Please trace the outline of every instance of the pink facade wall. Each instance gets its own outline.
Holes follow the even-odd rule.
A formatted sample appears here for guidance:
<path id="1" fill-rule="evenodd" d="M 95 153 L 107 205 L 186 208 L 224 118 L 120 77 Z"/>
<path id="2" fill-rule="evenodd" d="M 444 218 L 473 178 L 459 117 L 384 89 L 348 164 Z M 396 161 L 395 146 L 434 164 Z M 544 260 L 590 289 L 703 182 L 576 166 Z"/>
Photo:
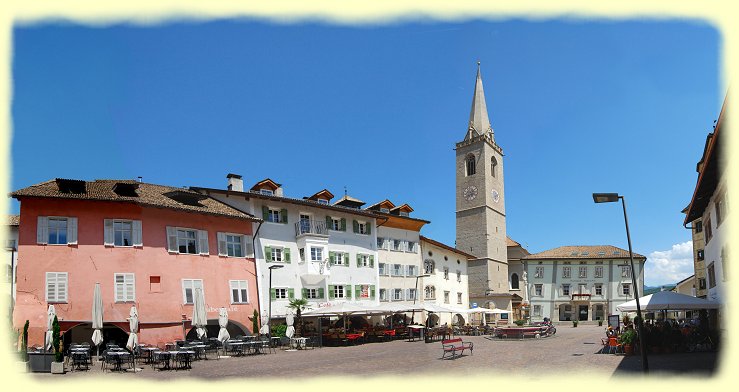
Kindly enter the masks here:
<path id="1" fill-rule="evenodd" d="M 253 311 L 258 308 L 256 275 L 254 259 L 219 257 L 216 231 L 246 234 L 251 242 L 252 222 L 246 220 L 159 208 L 143 207 L 127 203 L 60 199 L 22 198 L 21 203 L 21 218 L 24 224 L 20 226 L 17 275 L 17 298 L 13 318 L 14 329 L 21 329 L 26 320 L 30 320 L 29 345 L 42 345 L 46 326 L 45 272 L 68 272 L 68 302 L 54 304 L 63 331 L 80 322 L 90 324 L 93 292 L 96 281 L 100 283 L 104 307 L 103 322 L 120 324 L 127 330 L 129 312 L 132 305 L 136 305 L 140 320 L 139 342 L 157 344 L 183 338 L 183 314 L 188 328 L 194 306 L 183 303 L 182 279 L 202 279 L 208 319 L 217 320 L 219 307 L 227 307 L 229 319 L 251 331 Z M 78 245 L 36 245 L 37 218 L 39 216 L 69 216 L 78 218 Z M 167 251 L 166 226 L 178 226 L 208 231 L 210 256 L 171 254 Z M 129 219 L 142 221 L 143 248 L 104 247 L 103 243 L 104 235 L 104 219 Z M 116 303 L 114 293 L 114 273 L 135 273 L 135 302 Z M 249 304 L 232 304 L 228 280 L 244 280 L 248 282 Z M 153 292 L 150 282 L 150 276 L 161 276 L 161 289 Z"/>

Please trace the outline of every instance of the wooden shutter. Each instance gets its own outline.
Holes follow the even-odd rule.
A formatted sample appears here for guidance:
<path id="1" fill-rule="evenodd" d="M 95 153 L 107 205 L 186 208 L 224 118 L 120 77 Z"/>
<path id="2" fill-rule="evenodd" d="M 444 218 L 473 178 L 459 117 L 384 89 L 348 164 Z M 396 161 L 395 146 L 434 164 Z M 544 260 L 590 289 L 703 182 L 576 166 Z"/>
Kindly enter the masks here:
<path id="1" fill-rule="evenodd" d="M 269 208 L 266 206 L 262 206 L 262 210 L 263 218 L 264 221 L 268 221 L 269 219 Z"/>
<path id="2" fill-rule="evenodd" d="M 272 251 L 270 246 L 265 246 L 264 249 L 264 257 L 267 262 L 272 262 Z"/>
<path id="3" fill-rule="evenodd" d="M 48 216 L 38 216 L 37 221 L 37 244 L 48 244 Z"/>
<path id="4" fill-rule="evenodd" d="M 374 257 L 373 255 L 369 255 L 369 266 L 373 268 L 374 266 Z"/>
<path id="5" fill-rule="evenodd" d="M 243 239 L 245 246 L 244 245 L 245 252 L 245 256 L 248 257 L 254 257 L 254 248 L 253 244 L 252 239 L 251 237 L 247 239 L 247 236 L 244 236 Z"/>
<path id="6" fill-rule="evenodd" d="M 281 209 L 280 214 L 280 222 L 283 223 L 288 223 L 288 214 L 287 209 Z"/>
<path id="7" fill-rule="evenodd" d="M 276 290 L 275 288 L 271 288 L 270 291 L 270 298 L 273 300 L 277 299 L 276 298 Z"/>
<path id="8" fill-rule="evenodd" d="M 344 285 L 344 291 L 346 299 L 351 299 L 351 292 L 352 286 L 350 285 Z"/>
<path id="9" fill-rule="evenodd" d="M 132 223 L 132 236 L 133 246 L 136 247 L 142 247 L 143 245 L 142 230 L 142 221 L 140 220 L 133 220 Z"/>
<path id="10" fill-rule="evenodd" d="M 217 232 L 218 252 L 219 256 L 227 256 L 226 234 L 221 232 Z"/>
<path id="11" fill-rule="evenodd" d="M 355 297 L 358 301 L 361 297 L 361 285 L 355 285 Z"/>
<path id="12" fill-rule="evenodd" d="M 345 218 L 341 218 L 340 221 L 340 227 L 341 231 L 346 231 L 346 220 Z"/>
<path id="13" fill-rule="evenodd" d="M 308 289 L 304 288 L 302 288 L 301 291 L 301 297 L 305 299 L 306 298 L 308 297 Z"/>
<path id="14" fill-rule="evenodd" d="M 318 288 L 317 290 L 318 298 L 323 299 L 324 297 L 324 288 Z"/>
<path id="15" fill-rule="evenodd" d="M 329 253 L 329 261 L 330 265 L 334 265 L 335 263 L 335 252 L 331 251 Z"/>
<path id="16" fill-rule="evenodd" d="M 348 267 L 349 265 L 350 267 L 350 255 L 347 251 L 346 253 L 343 253 L 343 255 L 344 265 Z"/>
<path id="17" fill-rule="evenodd" d="M 366 227 L 366 233 L 364 234 L 371 235 L 371 222 L 367 222 L 365 223 Z"/>
<path id="18" fill-rule="evenodd" d="M 329 285 L 328 288 L 329 292 L 328 295 L 329 299 L 334 299 L 335 295 L 335 286 L 333 285 Z"/>
<path id="19" fill-rule="evenodd" d="M 167 233 L 167 237 L 168 251 L 171 252 L 177 253 L 178 251 L 177 240 L 177 232 L 176 227 L 167 226 L 166 229 Z"/>
<path id="20" fill-rule="evenodd" d="M 242 235 L 238 238 L 240 238 L 240 242 L 242 251 L 242 257 L 246 257 L 246 256 L 251 253 L 246 251 L 248 251 L 247 246 L 248 240 L 247 242 L 247 237 L 246 235 Z"/>
<path id="21" fill-rule="evenodd" d="M 354 233 L 358 233 L 359 229 L 359 225 L 358 221 L 354 220 L 353 221 L 353 231 Z"/>
<path id="22" fill-rule="evenodd" d="M 289 288 L 287 289 L 288 293 L 287 292 L 289 301 L 294 299 L 294 288 Z"/>
<path id="23" fill-rule="evenodd" d="M 111 219 L 104 219 L 104 245 L 107 246 L 114 246 L 114 221 Z"/>
<path id="24" fill-rule="evenodd" d="M 326 230 L 333 229 L 332 224 L 332 218 L 330 216 L 326 216 Z"/>
<path id="25" fill-rule="evenodd" d="M 46 302 L 53 302 L 57 300 L 56 277 L 57 273 L 51 272 L 46 272 Z"/>
<path id="26" fill-rule="evenodd" d="M 208 233 L 206 230 L 199 230 L 197 231 L 198 243 L 198 250 L 201 255 L 205 255 L 209 254 Z"/>
<path id="27" fill-rule="evenodd" d="M 283 260 L 285 263 L 289 263 L 291 262 L 290 255 L 290 249 L 288 248 L 283 248 Z"/>
<path id="28" fill-rule="evenodd" d="M 78 232 L 77 234 L 78 221 L 76 217 L 67 217 L 67 244 L 77 244 L 78 240 Z"/>
<path id="29" fill-rule="evenodd" d="M 369 291 L 370 299 L 374 300 L 375 298 L 375 285 L 370 285 Z"/>
<path id="30" fill-rule="evenodd" d="M 361 256 L 362 255 L 358 254 L 356 256 L 357 267 L 360 267 L 361 265 Z"/>

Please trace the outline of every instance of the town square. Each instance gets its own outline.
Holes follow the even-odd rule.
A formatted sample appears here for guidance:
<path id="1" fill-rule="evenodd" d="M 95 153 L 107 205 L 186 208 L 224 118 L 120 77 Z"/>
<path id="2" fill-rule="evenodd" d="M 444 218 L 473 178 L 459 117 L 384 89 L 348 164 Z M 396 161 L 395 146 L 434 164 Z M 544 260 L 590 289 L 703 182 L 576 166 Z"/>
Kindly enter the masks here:
<path id="1" fill-rule="evenodd" d="M 411 19 L 393 23 L 300 20 L 282 23 L 247 13 L 236 16 L 172 19 L 138 26 L 121 19 L 95 26 L 76 20 L 19 22 L 12 25 L 12 115 L 4 231 L 8 309 L 7 369 L 29 381 L 172 381 L 316 379 L 322 377 L 504 377 L 536 382 L 580 373 L 610 381 L 669 378 L 714 381 L 726 366 L 731 315 L 728 311 L 731 202 L 727 114 L 732 101 L 723 72 L 722 30 L 697 16 L 693 20 L 587 19 Z"/>

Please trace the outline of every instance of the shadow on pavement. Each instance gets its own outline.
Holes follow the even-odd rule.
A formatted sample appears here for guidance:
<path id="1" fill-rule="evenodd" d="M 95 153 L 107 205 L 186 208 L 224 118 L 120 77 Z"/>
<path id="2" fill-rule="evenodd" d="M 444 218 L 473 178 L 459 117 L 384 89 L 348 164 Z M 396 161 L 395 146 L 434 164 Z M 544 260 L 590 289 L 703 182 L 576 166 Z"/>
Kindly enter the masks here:
<path id="1" fill-rule="evenodd" d="M 674 353 L 668 354 L 648 354 L 647 359 L 649 373 L 674 373 L 704 376 L 713 376 L 719 371 L 719 359 L 720 353 L 716 351 L 714 352 Z M 642 363 L 642 357 L 637 353 L 633 355 L 624 356 L 621 362 L 614 372 L 614 376 L 632 375 L 643 372 Z"/>

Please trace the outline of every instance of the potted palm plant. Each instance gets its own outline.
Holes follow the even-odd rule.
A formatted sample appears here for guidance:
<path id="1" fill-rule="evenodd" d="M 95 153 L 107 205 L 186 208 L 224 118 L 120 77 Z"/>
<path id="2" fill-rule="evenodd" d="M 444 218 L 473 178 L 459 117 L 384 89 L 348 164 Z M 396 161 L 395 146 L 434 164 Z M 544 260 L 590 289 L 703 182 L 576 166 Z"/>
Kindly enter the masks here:
<path id="1" fill-rule="evenodd" d="M 310 305 L 305 298 L 291 299 L 287 307 L 296 311 L 295 320 L 295 337 L 301 337 L 302 327 L 302 311 L 305 310 L 310 309 Z"/>
<path id="2" fill-rule="evenodd" d="M 633 346 L 634 342 L 636 338 L 636 332 L 633 328 L 629 328 L 624 331 L 618 338 L 619 343 L 623 345 L 624 349 L 624 353 L 627 355 L 632 355 L 634 351 Z"/>
<path id="3" fill-rule="evenodd" d="M 578 325 L 578 320 L 572 320 L 573 326 L 573 327 L 577 327 Z"/>
<path id="4" fill-rule="evenodd" d="M 55 358 L 51 365 L 51 374 L 64 374 L 64 367 L 62 345 L 63 344 L 60 335 L 60 327 L 58 319 L 55 315 L 52 326 L 52 346 L 53 344 Z"/>

